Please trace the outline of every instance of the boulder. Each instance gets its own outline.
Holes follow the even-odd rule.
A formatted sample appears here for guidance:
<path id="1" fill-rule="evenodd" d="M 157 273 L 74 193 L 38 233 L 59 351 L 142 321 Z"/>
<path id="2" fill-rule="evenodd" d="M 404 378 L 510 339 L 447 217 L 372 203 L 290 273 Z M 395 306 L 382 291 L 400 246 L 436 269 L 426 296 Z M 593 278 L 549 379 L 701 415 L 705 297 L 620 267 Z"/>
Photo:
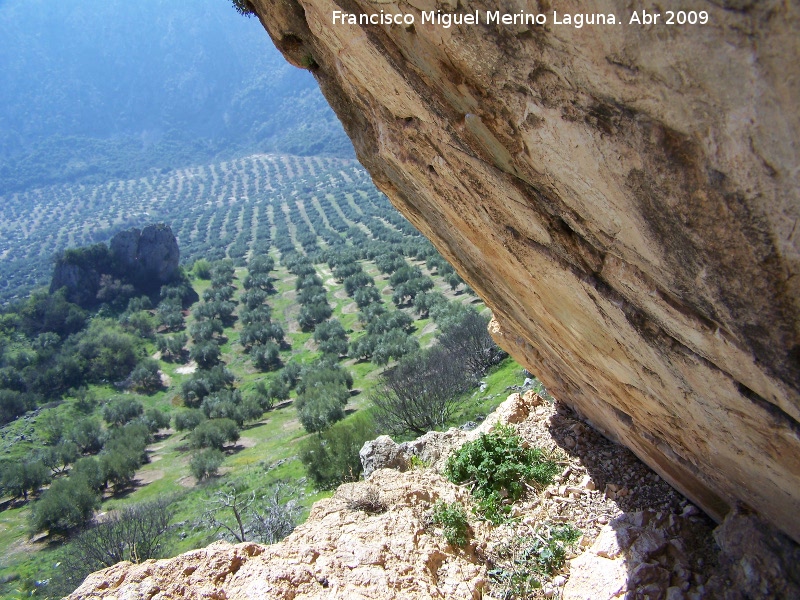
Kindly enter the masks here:
<path id="1" fill-rule="evenodd" d="M 118 233 L 110 241 L 110 250 L 115 266 L 122 273 L 127 273 L 142 286 L 153 288 L 172 280 L 178 271 L 180 254 L 177 241 L 169 226 L 164 224 L 147 225 L 142 231 L 135 228 Z"/>
<path id="2" fill-rule="evenodd" d="M 365 478 L 369 477 L 374 471 L 385 468 L 394 469 L 402 472 L 408 468 L 408 459 L 398 444 L 396 444 L 388 435 L 381 435 L 377 439 L 365 442 L 360 451 L 359 455 L 363 470 L 363 474 Z"/>

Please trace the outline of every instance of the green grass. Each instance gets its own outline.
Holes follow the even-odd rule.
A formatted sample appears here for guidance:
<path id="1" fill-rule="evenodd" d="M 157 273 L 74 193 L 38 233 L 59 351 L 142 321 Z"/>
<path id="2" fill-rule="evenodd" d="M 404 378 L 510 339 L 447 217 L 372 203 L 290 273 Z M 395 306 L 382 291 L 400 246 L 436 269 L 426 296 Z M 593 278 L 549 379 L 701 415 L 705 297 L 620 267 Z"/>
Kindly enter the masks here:
<path id="1" fill-rule="evenodd" d="M 459 410 L 451 421 L 450 425 L 456 426 L 468 421 L 473 421 L 489 414 L 513 392 L 511 388 L 522 385 L 525 377 L 523 368 L 511 358 L 507 357 L 499 364 L 492 368 L 482 380 L 486 385 L 484 390 L 477 389 L 466 394 L 464 402 Z"/>

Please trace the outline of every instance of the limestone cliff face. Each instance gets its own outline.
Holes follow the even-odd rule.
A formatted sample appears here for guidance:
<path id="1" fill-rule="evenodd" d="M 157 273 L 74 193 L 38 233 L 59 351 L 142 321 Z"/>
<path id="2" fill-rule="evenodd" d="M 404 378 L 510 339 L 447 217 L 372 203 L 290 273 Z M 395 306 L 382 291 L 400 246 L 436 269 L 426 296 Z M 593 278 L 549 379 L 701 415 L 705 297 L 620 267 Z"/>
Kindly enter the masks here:
<path id="1" fill-rule="evenodd" d="M 432 241 L 495 312 L 494 334 L 499 343 L 542 379 L 554 395 L 566 401 L 608 435 L 617 438 L 718 520 L 737 502 L 750 506 L 800 542 L 800 399 L 800 276 L 800 171 L 798 158 L 800 78 L 800 2 L 695 1 L 684 7 L 709 11 L 707 26 L 627 25 L 633 4 L 621 0 L 468 2 L 333 0 L 251 0 L 277 47 L 296 65 L 310 67 L 380 189 Z M 546 12 L 551 24 L 546 27 L 421 25 L 420 10 Z M 402 12 L 417 16 L 414 27 L 331 25 L 332 10 L 355 13 Z M 552 23 L 553 12 L 592 12 L 613 13 L 626 24 L 577 28 Z"/>

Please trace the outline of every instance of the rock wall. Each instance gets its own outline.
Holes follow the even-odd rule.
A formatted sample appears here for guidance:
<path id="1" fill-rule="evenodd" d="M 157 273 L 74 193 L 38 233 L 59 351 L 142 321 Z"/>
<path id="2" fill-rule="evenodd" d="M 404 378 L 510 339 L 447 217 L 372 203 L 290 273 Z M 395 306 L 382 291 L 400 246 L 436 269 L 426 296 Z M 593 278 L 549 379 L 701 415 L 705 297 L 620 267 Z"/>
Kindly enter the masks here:
<path id="1" fill-rule="evenodd" d="M 116 234 L 109 243 L 113 260 L 118 269 L 133 279 L 142 282 L 145 286 L 157 287 L 174 279 L 178 270 L 180 254 L 177 240 L 170 227 L 165 224 L 146 225 L 142 230 L 134 228 Z"/>
<path id="2" fill-rule="evenodd" d="M 175 280 L 179 274 L 179 247 L 171 228 L 165 224 L 153 224 L 142 229 L 134 228 L 117 233 L 111 240 L 108 247 L 102 243 L 89 247 L 68 250 L 56 263 L 50 286 L 50 294 L 65 287 L 66 299 L 85 307 L 95 306 L 102 300 L 98 296 L 104 277 L 131 284 L 139 293 L 155 293 L 164 284 Z"/>
<path id="3" fill-rule="evenodd" d="M 359 158 L 392 201 L 437 247 L 494 311 L 493 334 L 500 344 L 599 429 L 633 449 L 648 464 L 718 520 L 739 503 L 755 510 L 800 542 L 800 400 L 800 328 L 799 179 L 800 5 L 797 1 L 689 0 L 684 7 L 709 11 L 709 23 L 703 26 L 627 25 L 632 10 L 656 5 L 618 0 L 465 2 L 334 0 L 250 0 L 276 45 L 292 64 L 310 68 L 354 143 Z M 550 26 L 465 25 L 448 28 L 420 23 L 420 10 L 546 12 Z M 332 26 L 332 10 L 354 13 L 402 12 L 416 15 L 415 26 Z M 624 25 L 575 27 L 552 24 L 552 11 L 614 13 Z"/>

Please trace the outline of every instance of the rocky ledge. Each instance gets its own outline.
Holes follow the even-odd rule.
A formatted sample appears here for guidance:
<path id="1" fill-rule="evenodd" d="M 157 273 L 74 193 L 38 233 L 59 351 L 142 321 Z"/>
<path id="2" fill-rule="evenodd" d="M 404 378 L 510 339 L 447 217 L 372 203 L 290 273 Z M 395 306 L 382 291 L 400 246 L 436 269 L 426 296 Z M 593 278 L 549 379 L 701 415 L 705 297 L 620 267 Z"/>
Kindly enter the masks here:
<path id="1" fill-rule="evenodd" d="M 800 593 L 795 567 L 800 559 L 800 552 L 794 543 L 751 515 L 734 514 L 715 530 L 711 521 L 627 450 L 597 434 L 564 405 L 552 405 L 531 393 L 513 395 L 477 430 L 432 433 L 402 447 L 385 437 L 366 445 L 362 454 L 373 470 L 365 481 L 341 486 L 332 497 L 315 504 L 307 521 L 282 542 L 269 546 L 221 542 L 169 559 L 136 564 L 122 563 L 90 576 L 69 599 L 165 600 L 174 598 L 243 600 L 253 598 L 298 599 L 510 598 L 516 582 L 527 577 L 523 558 L 537 538 L 554 526 L 568 523 L 580 530 L 580 539 L 568 549 L 566 564 L 547 575 L 536 575 L 542 587 L 530 591 L 532 597 L 560 597 L 570 600 L 636 597 L 697 599 L 716 596 L 725 599 L 797 597 Z M 532 490 L 512 508 L 513 521 L 496 527 L 478 519 L 469 511 L 473 501 L 468 489 L 452 484 L 439 473 L 452 449 L 502 424 L 512 424 L 526 442 L 558 458 L 562 470 L 552 485 L 542 490 Z M 441 528 L 431 522 L 431 510 L 437 500 L 463 503 L 469 516 L 468 544 L 462 549 L 447 544 Z"/>

